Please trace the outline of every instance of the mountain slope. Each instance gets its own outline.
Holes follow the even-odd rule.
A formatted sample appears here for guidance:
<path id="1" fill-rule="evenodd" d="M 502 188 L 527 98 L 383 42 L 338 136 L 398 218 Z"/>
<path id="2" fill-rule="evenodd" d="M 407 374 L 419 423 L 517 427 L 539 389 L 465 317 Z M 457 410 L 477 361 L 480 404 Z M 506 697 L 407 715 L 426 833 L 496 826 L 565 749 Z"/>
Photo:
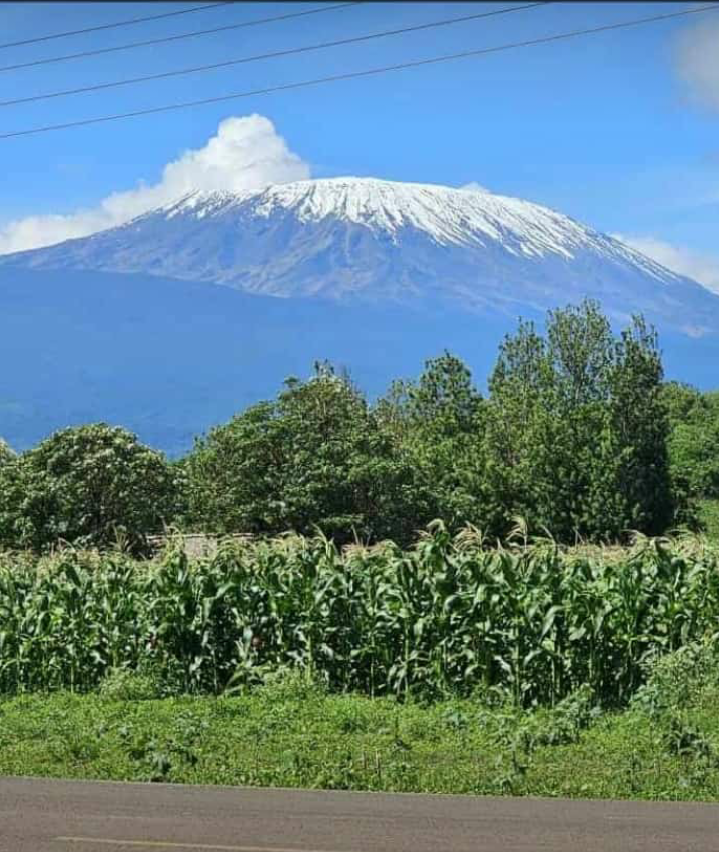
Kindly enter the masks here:
<path id="1" fill-rule="evenodd" d="M 418 375 L 425 360 L 447 348 L 464 359 L 481 387 L 495 359 L 498 343 L 520 315 L 541 323 L 546 309 L 597 297 L 617 327 L 639 311 L 658 326 L 668 376 L 706 387 L 715 386 L 719 349 L 719 295 L 667 270 L 619 242 L 544 207 L 486 193 L 363 179 L 295 182 L 244 195 L 195 193 L 117 228 L 47 248 L 0 257 L 0 437 L 22 450 L 64 425 L 104 419 L 133 429 L 147 442 L 174 455 L 191 448 L 193 437 L 259 399 L 273 397 L 288 375 L 307 376 L 315 360 L 326 358 L 347 369 L 371 397 L 383 392 L 393 378 Z"/>
<path id="2" fill-rule="evenodd" d="M 308 377 L 316 360 L 329 359 L 339 367 L 347 367 L 360 387 L 373 396 L 384 392 L 392 378 L 417 376 L 425 359 L 440 354 L 446 346 L 470 363 L 480 383 L 494 361 L 498 341 L 510 326 L 461 311 L 428 313 L 398 306 L 368 305 L 360 316 L 354 306 L 322 300 L 293 300 L 251 295 L 215 285 L 128 274 L 7 269 L 0 269 L 0 434 L 16 451 L 28 448 L 53 431 L 71 424 L 102 420 L 126 426 L 150 444 L 175 455 L 191 448 L 194 437 L 257 401 L 274 397 L 287 376 Z"/>
<path id="3" fill-rule="evenodd" d="M 693 335 L 719 331 L 719 297 L 689 279 L 676 275 L 620 242 L 540 205 L 487 193 L 438 186 L 353 178 L 293 182 L 242 195 L 196 192 L 114 229 L 51 247 L 1 257 L 0 266 L 20 266 L 30 269 L 69 269 L 158 275 L 162 277 L 224 284 L 256 294 L 435 306 L 438 302 L 453 303 L 471 311 L 497 310 L 513 317 L 527 308 L 542 310 L 589 296 L 598 298 L 612 317 L 622 321 L 638 310 L 665 326 Z"/>

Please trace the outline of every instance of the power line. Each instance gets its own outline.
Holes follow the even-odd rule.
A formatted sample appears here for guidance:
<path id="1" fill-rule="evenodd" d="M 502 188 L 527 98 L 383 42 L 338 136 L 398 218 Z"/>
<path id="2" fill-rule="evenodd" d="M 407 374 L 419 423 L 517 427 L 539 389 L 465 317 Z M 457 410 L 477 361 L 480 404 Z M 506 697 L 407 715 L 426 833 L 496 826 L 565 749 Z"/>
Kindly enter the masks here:
<path id="1" fill-rule="evenodd" d="M 32 44 L 72 36 L 130 25 L 172 17 L 229 5 L 233 5 L 232 0 L 228 2 L 220 2 L 192 7 L 187 9 L 174 11 L 151 16 L 129 19 L 123 21 L 53 34 L 8 43 L 0 44 L 0 49 L 4 49 Z"/>
<path id="2" fill-rule="evenodd" d="M 209 29 L 192 31 L 185 33 L 148 40 L 101 48 L 10 65 L 0 67 L 0 73 L 65 61 L 90 57 L 120 51 L 172 42 L 189 38 L 201 36 L 268 23 L 307 16 L 344 8 L 360 5 L 361 0 L 354 2 L 347 2 L 296 12 L 265 18 L 256 19 Z"/>
<path id="3" fill-rule="evenodd" d="M 200 66 L 181 69 L 106 83 L 19 98 L 0 102 L 0 108 L 20 104 L 91 92 L 200 72 L 268 59 L 281 57 L 367 41 L 380 38 L 430 29 L 529 9 L 550 4 L 550 0 L 538 2 L 497 10 L 487 11 L 465 16 L 353 37 L 246 57 Z"/>
<path id="4" fill-rule="evenodd" d="M 327 83 L 359 78 L 465 58 L 474 57 L 573 38 L 578 36 L 620 29 L 719 9 L 719 2 L 708 6 L 610 24 L 492 47 L 468 51 L 393 65 L 329 76 L 248 91 L 150 108 L 119 114 L 98 117 L 0 134 L 0 140 L 147 115 L 255 96 L 292 90 Z"/>

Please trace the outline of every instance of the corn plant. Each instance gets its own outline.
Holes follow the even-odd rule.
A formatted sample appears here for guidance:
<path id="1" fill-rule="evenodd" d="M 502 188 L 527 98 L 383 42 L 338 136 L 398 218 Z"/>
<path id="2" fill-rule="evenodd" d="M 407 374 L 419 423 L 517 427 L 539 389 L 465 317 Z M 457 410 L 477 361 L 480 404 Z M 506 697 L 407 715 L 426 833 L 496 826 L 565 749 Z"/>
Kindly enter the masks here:
<path id="1" fill-rule="evenodd" d="M 452 537 L 438 521 L 406 552 L 392 543 L 339 548 L 322 536 L 222 542 L 214 554 L 191 560 L 177 541 L 151 562 L 139 562 L 120 552 L 101 553 L 64 549 L 49 557 L 0 554 L 0 693 L 52 690 L 93 691 L 117 670 L 152 675 L 163 691 L 219 694 L 263 682 L 269 673 L 293 668 L 335 690 L 422 697 L 464 695 L 498 689 L 517 704 L 557 704 L 583 686 L 606 704 L 626 703 L 642 682 L 648 659 L 716 633 L 719 620 L 719 550 L 696 538 L 642 539 L 626 550 L 565 549 L 548 539 L 529 541 L 522 535 L 504 547 L 493 547 L 472 527 Z"/>

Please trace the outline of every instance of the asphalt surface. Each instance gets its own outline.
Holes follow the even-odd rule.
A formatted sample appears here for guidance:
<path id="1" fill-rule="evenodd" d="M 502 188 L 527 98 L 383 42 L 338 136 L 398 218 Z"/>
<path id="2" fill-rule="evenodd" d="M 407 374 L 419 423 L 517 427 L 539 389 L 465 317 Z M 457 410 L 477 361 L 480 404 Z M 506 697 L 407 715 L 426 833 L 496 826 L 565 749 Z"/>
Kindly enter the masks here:
<path id="1" fill-rule="evenodd" d="M 608 850 L 620 852 L 719 852 L 719 804 L 579 801 L 381 794 L 58 781 L 35 779 L 0 778 L 0 851 L 9 852 L 150 852 L 154 850 L 212 852 L 505 852 L 592 852 Z"/>

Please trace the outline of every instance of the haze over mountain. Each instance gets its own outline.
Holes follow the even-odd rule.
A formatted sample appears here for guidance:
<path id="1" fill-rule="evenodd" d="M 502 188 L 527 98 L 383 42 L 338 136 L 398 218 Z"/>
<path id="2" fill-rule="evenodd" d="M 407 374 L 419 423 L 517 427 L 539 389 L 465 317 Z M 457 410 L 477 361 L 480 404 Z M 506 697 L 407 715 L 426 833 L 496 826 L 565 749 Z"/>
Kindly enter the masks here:
<path id="1" fill-rule="evenodd" d="M 190 445 L 191 436 L 256 399 L 273 394 L 286 374 L 306 374 L 315 358 L 329 357 L 347 366 L 369 393 L 379 393 L 393 377 L 419 372 L 423 361 L 446 347 L 466 358 L 482 384 L 504 332 L 514 327 L 518 316 L 541 318 L 545 310 L 590 297 L 598 299 L 612 320 L 620 324 L 639 311 L 659 327 L 671 372 L 699 384 L 709 379 L 697 362 L 711 363 L 719 340 L 719 297 L 697 283 L 668 270 L 619 241 L 538 204 L 479 191 L 359 178 L 296 181 L 248 193 L 196 192 L 107 231 L 48 247 L 0 257 L 1 332 L 12 368 L 0 387 L 0 434 L 21 447 L 42 437 L 30 422 L 42 422 L 42 434 L 67 422 L 105 418 L 126 424 L 158 446 L 176 452 Z"/>

